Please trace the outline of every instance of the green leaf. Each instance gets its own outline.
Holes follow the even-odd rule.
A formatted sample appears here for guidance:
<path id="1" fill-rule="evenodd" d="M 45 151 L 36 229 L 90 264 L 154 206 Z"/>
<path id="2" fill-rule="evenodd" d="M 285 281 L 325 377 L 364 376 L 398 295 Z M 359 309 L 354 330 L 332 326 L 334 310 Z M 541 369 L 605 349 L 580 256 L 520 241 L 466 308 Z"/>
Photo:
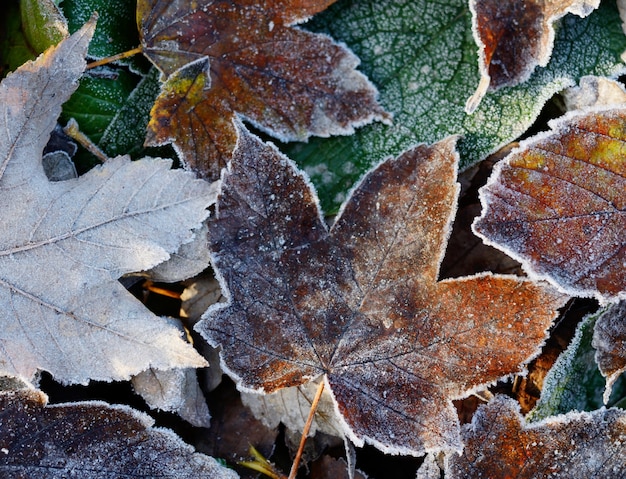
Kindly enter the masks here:
<path id="1" fill-rule="evenodd" d="M 144 143 L 152 106 L 160 91 L 159 71 L 153 66 L 149 73 L 143 78 L 124 103 L 110 123 L 101 138 L 98 146 L 110 156 L 129 154 L 134 157 L 144 154 Z"/>
<path id="2" fill-rule="evenodd" d="M 52 45 L 56 44 L 68 35 L 67 23 L 52 0 L 23 0 L 19 2 L 14 0 L 9 0 L 0 7 L 0 78 L 27 61 L 33 59 Z"/>
<path id="3" fill-rule="evenodd" d="M 336 39 L 345 42 L 362 60 L 361 70 L 379 87 L 381 105 L 394 115 L 393 126 L 375 124 L 359 129 L 355 135 L 328 139 L 314 138 L 306 144 L 286 144 L 283 149 L 306 170 L 317 187 L 324 209 L 328 212 L 334 211 L 345 196 L 347 189 L 374 163 L 385 157 L 396 154 L 418 142 L 432 143 L 452 134 L 463 134 L 460 146 L 462 168 L 468 167 L 522 134 L 536 119 L 543 105 L 557 92 L 576 83 L 581 76 L 590 74 L 615 77 L 626 70 L 619 59 L 626 46 L 626 41 L 614 2 L 608 2 L 584 20 L 568 14 L 564 19 L 557 34 L 553 56 L 547 67 L 537 69 L 526 83 L 487 94 L 474 114 L 469 117 L 464 111 L 465 102 L 479 83 L 477 51 L 471 32 L 471 16 L 466 0 L 437 1 L 433 0 L 346 0 L 339 2 L 307 24 L 307 28 L 328 33 Z"/>
<path id="4" fill-rule="evenodd" d="M 527 416 L 527 421 L 538 421 L 548 417 L 575 410 L 580 411 L 593 411 L 603 406 L 603 396 L 605 385 L 605 379 L 599 371 L 595 358 L 595 350 L 592 346 L 593 332 L 596 321 L 606 310 L 601 309 L 595 313 L 585 316 L 578 326 L 575 335 L 567 349 L 562 353 L 544 379 L 544 383 L 540 399 L 536 406 Z M 624 383 L 620 382 L 616 386 L 613 397 L 620 397 L 624 390 Z"/>
<path id="5" fill-rule="evenodd" d="M 62 119 L 66 120 L 73 117 L 79 124 L 82 132 L 88 136 L 93 142 L 98 143 L 104 132 L 118 112 L 125 104 L 129 96 L 137 84 L 136 76 L 121 69 L 107 71 L 107 76 L 98 76 L 86 75 L 81 78 L 80 86 L 76 92 L 64 106 Z"/>
<path id="6" fill-rule="evenodd" d="M 22 30 L 28 42 L 34 51 L 38 54 L 42 53 L 49 47 L 57 44 L 69 35 L 68 26 L 66 20 L 52 0 L 20 0 L 20 4 L 22 24 Z M 89 19 L 88 17 L 81 26 Z"/>

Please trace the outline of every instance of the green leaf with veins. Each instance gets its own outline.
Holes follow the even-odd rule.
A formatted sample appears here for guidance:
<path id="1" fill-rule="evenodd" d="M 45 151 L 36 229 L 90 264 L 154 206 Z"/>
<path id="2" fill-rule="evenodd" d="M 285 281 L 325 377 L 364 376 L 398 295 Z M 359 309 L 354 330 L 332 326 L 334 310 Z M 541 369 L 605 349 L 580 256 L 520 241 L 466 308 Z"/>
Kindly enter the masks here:
<path id="1" fill-rule="evenodd" d="M 536 406 L 527 416 L 528 421 L 539 421 L 548 417 L 566 413 L 574 410 L 581 411 L 592 411 L 604 406 L 603 395 L 605 388 L 605 379 L 602 375 L 595 360 L 595 350 L 592 346 L 592 341 L 596 320 L 605 312 L 604 308 L 593 314 L 587 315 L 579 324 L 573 339 L 568 347 L 559 357 L 545 378 L 540 399 Z M 620 380 L 614 389 L 613 398 L 620 398 L 624 392 L 624 381 Z"/>
<path id="2" fill-rule="evenodd" d="M 437 1 L 433 0 L 346 0 L 337 3 L 308 23 L 307 29 L 327 32 L 336 39 L 345 42 L 362 60 L 361 70 L 379 87 L 381 106 L 394 114 L 393 126 L 374 124 L 361 128 L 352 136 L 326 139 L 312 138 L 309 143 L 284 145 L 283 149 L 307 171 L 318 190 L 325 212 L 335 211 L 351 185 L 374 163 L 385 157 L 396 154 L 418 142 L 432 143 L 452 134 L 464 135 L 460 145 L 461 167 L 468 167 L 522 134 L 535 120 L 544 104 L 557 92 L 576 83 L 582 75 L 594 75 L 615 77 L 626 71 L 619 57 L 626 48 L 626 41 L 614 2 L 607 2 L 584 20 L 569 14 L 564 18 L 557 33 L 552 59 L 546 68 L 538 68 L 525 84 L 488 93 L 474 114 L 469 116 L 464 113 L 465 102 L 479 83 L 477 51 L 471 32 L 471 16 L 466 0 Z"/>

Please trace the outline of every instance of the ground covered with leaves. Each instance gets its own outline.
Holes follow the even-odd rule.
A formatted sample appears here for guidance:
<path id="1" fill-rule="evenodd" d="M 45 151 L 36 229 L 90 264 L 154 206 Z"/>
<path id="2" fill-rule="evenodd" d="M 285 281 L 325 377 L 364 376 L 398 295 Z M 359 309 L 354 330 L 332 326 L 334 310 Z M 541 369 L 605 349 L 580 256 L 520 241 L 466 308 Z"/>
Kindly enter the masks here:
<path id="1" fill-rule="evenodd" d="M 626 91 L 619 77 L 626 72 L 625 6 L 616 1 L 504 2 L 492 1 L 210 0 L 11 0 L 0 6 L 0 403 L 0 476 L 18 478 L 231 477 L 322 478 L 624 477 L 626 473 L 626 344 Z"/>

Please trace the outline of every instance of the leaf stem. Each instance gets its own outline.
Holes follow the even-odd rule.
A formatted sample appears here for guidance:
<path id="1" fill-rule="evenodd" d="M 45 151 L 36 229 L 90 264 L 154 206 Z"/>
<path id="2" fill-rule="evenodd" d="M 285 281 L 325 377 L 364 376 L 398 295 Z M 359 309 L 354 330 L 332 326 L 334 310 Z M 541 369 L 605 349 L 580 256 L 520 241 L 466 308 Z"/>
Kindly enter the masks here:
<path id="1" fill-rule="evenodd" d="M 86 67 L 86 69 L 90 69 L 107 64 L 129 57 L 133 56 L 143 51 L 141 45 L 135 48 L 112 56 L 106 57 L 96 61 L 89 63 Z"/>
<path id="2" fill-rule="evenodd" d="M 323 377 L 318 387 L 310 408 L 309 414 L 302 433 L 301 439 L 298 450 L 294 459 L 288 479 L 295 479 L 303 452 L 307 437 L 310 429 L 320 400 L 324 389 L 324 380 Z"/>
<path id="3" fill-rule="evenodd" d="M 71 118 L 63 129 L 64 133 L 76 141 L 91 153 L 99 159 L 103 163 L 107 161 L 108 159 L 107 155 L 90 140 L 85 134 L 81 132 L 77 123 L 75 119 Z"/>

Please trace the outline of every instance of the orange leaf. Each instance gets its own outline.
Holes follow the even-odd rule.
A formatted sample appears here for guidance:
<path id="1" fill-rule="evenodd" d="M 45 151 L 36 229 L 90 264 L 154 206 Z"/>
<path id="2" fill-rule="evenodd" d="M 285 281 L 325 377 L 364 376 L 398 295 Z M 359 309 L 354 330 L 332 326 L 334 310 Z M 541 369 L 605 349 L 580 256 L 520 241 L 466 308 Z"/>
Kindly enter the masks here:
<path id="1" fill-rule="evenodd" d="M 616 108 L 569 115 L 551 124 L 553 131 L 523 142 L 495 170 L 486 187 L 481 190 L 482 216 L 474 223 L 474 231 L 491 244 L 520 260 L 527 271 L 553 283 L 569 294 L 579 296 L 594 296 L 603 301 L 624 297 L 626 290 L 626 166 L 626 108 Z"/>
<path id="2" fill-rule="evenodd" d="M 463 455 L 450 455 L 446 462 L 446 478 L 455 479 L 460 478 L 533 479 L 542 477 L 558 479 L 587 479 L 593 477 L 608 479 L 620 479 L 625 477 L 626 471 L 623 459 L 626 452 L 626 414 L 620 409 L 599 410 L 592 412 L 574 412 L 550 418 L 537 423 L 525 423 L 514 400 L 498 395 L 494 400 L 479 409 L 470 425 L 464 426 L 462 434 L 465 444 Z"/>

